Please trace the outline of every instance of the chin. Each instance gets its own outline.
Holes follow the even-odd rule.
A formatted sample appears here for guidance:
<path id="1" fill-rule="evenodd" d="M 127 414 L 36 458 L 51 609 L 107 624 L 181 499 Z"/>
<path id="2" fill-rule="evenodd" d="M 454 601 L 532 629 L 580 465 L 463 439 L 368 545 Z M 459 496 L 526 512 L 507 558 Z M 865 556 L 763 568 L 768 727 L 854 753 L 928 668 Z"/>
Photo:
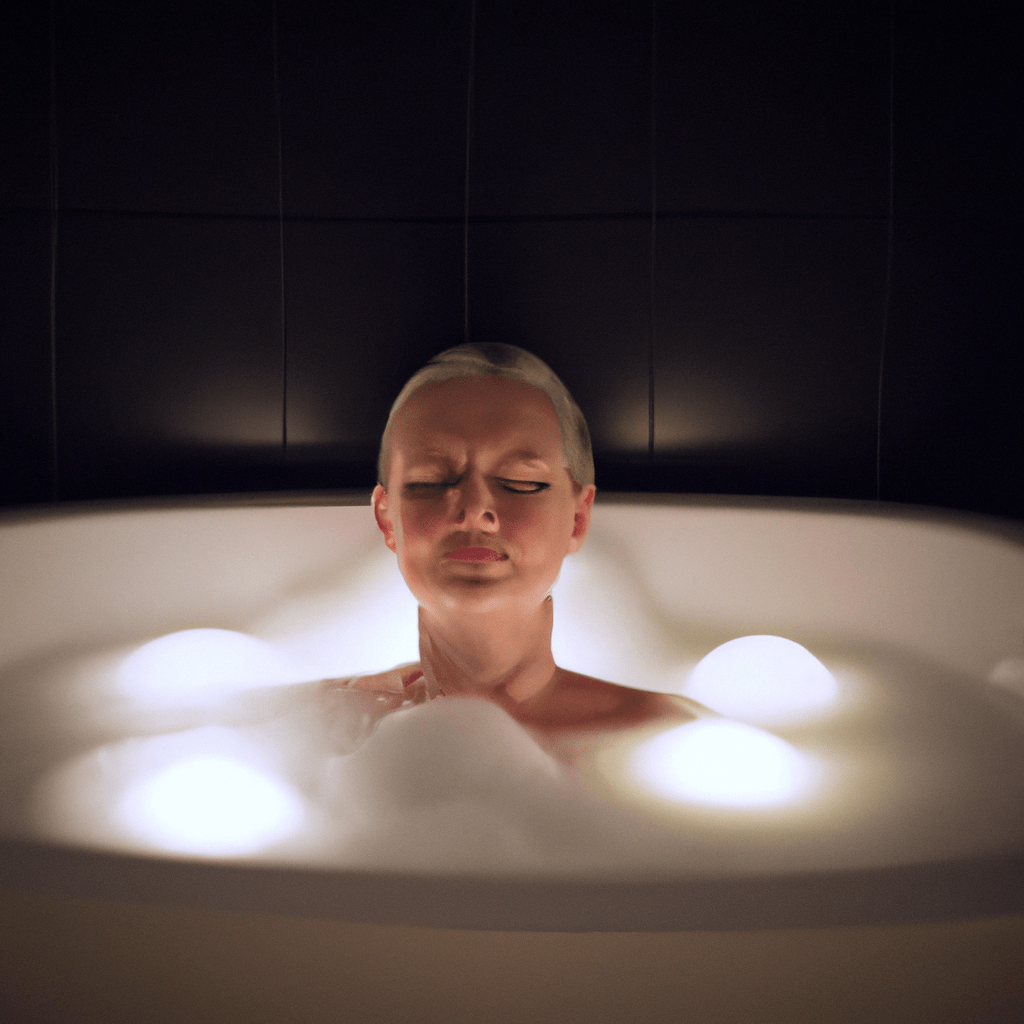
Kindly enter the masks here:
<path id="1" fill-rule="evenodd" d="M 448 613 L 459 611 L 474 615 L 496 615 L 518 617 L 526 615 L 544 603 L 544 594 L 536 595 L 517 592 L 506 586 L 502 586 L 502 581 L 478 580 L 463 580 L 454 584 L 450 583 L 422 595 L 414 594 L 420 606 L 427 610 Z"/>
<path id="2" fill-rule="evenodd" d="M 495 614 L 507 615 L 518 610 L 518 602 L 510 602 L 507 596 L 496 593 L 492 587 L 479 586 L 481 587 L 468 587 L 455 591 L 448 591 L 439 595 L 429 604 L 421 602 L 428 610 L 432 607 L 448 612 L 459 611 L 474 615 Z"/>

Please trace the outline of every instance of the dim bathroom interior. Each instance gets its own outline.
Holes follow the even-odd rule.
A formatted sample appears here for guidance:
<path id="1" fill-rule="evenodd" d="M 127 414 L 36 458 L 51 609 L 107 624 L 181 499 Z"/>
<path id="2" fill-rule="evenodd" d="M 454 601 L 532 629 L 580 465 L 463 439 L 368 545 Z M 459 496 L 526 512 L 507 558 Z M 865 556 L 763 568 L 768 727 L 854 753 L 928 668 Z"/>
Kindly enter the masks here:
<path id="1" fill-rule="evenodd" d="M 1019 144 L 1012 98 L 1021 75 L 1008 16 L 985 4 L 925 10 L 901 1 L 827 5 L 716 3 L 428 5 L 389 0 L 360 9 L 302 1 L 80 5 L 15 3 L 4 16 L 5 162 L 0 197 L 0 1018 L 13 1021 L 864 1021 L 1016 1022 L 1024 1010 L 1024 385 L 1013 351 L 1021 333 Z M 548 363 L 587 418 L 597 492 L 585 540 L 556 573 L 550 648 L 558 667 L 666 699 L 679 715 L 584 735 L 565 760 L 494 702 L 327 684 L 419 663 L 423 612 L 379 522 L 377 454 L 395 395 L 435 354 L 462 343 L 519 346 Z"/>

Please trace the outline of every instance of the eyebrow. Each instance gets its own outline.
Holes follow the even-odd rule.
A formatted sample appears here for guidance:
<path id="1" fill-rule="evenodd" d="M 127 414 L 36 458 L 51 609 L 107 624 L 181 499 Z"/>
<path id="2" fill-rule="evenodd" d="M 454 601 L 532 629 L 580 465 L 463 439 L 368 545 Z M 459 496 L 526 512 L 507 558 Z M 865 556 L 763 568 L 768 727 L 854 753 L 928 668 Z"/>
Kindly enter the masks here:
<path id="1" fill-rule="evenodd" d="M 523 449 L 508 453 L 503 457 L 500 464 L 504 465 L 510 463 L 528 464 L 548 470 L 551 468 L 549 462 L 534 451 L 527 449 Z M 409 466 L 414 466 L 435 460 L 446 463 L 451 461 L 451 453 L 437 449 L 424 449 L 416 453 L 407 460 Z"/>

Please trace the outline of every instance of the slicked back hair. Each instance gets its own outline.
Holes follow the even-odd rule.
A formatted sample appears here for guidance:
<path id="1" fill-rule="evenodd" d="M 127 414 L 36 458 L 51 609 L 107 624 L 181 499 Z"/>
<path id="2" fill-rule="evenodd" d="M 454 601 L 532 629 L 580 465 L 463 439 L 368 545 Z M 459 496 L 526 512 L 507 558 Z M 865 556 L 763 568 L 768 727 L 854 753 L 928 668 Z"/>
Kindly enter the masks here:
<path id="1" fill-rule="evenodd" d="M 424 386 L 448 380 L 484 377 L 500 377 L 520 382 L 539 389 L 549 397 L 553 404 L 559 420 L 562 450 L 571 476 L 578 487 L 594 483 L 594 465 L 589 431 L 582 412 L 563 383 L 545 362 L 520 347 L 497 343 L 461 344 L 439 353 L 407 381 L 392 406 L 382 439 L 378 461 L 378 481 L 386 490 L 390 461 L 390 449 L 392 425 L 397 412 L 414 392 Z"/>

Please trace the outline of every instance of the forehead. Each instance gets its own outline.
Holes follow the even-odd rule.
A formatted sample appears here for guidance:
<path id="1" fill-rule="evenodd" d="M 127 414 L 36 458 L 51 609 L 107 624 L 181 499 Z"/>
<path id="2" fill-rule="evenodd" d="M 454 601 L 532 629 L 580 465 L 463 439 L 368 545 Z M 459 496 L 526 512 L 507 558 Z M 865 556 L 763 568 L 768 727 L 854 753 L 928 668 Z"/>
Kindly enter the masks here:
<path id="1" fill-rule="evenodd" d="M 424 386 L 413 393 L 396 414 L 392 427 L 392 449 L 414 450 L 446 443 L 464 443 L 484 445 L 514 444 L 544 450 L 561 449 L 560 427 L 556 411 L 549 397 L 539 389 L 517 381 L 496 377 L 458 378 Z"/>

